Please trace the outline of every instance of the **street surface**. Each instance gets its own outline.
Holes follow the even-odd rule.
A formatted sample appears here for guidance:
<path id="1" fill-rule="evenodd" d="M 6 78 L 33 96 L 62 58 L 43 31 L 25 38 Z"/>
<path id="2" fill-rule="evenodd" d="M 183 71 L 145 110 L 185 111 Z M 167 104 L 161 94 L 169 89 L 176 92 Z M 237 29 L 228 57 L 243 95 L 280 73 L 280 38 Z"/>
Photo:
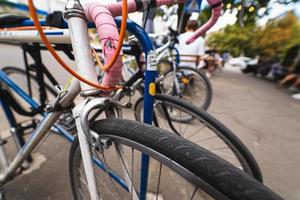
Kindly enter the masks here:
<path id="1" fill-rule="evenodd" d="M 285 198 L 285 199 L 296 200 L 300 199 L 300 192 L 299 188 L 300 182 L 300 136 L 299 132 L 300 128 L 300 101 L 293 100 L 285 89 L 277 89 L 275 84 L 265 80 L 249 75 L 240 74 L 239 70 L 228 67 L 222 70 L 224 72 L 216 72 L 211 79 L 214 91 L 213 102 L 209 110 L 210 113 L 230 128 L 246 145 L 254 155 L 258 162 L 262 170 L 265 184 Z M 60 199 L 72 199 L 69 182 L 68 165 L 68 153 L 70 145 L 65 139 L 57 135 L 52 134 L 43 143 L 35 154 L 37 162 L 32 170 L 27 173 L 22 175 L 5 185 L 4 189 L 9 200 Z M 4 45 L 0 45 L 0 53 L 1 67 L 8 66 L 14 66 L 23 67 L 23 63 L 21 51 L 17 48 Z M 48 53 L 43 53 L 45 63 L 48 68 L 63 85 L 70 75 L 60 69 L 54 60 L 50 58 Z M 0 127 L 1 134 L 7 130 L 3 115 L 0 113 L 1 120 Z M 8 149 L 12 149 L 13 142 L 10 138 L 10 145 Z"/>

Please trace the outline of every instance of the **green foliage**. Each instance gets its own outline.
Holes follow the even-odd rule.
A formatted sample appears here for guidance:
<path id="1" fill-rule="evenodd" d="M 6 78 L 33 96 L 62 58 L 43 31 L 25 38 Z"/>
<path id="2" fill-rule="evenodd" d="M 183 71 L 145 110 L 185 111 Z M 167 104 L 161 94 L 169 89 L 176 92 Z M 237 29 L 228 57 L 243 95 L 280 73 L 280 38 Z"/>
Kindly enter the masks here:
<path id="1" fill-rule="evenodd" d="M 287 50 L 291 47 L 296 44 L 300 44 L 300 25 L 299 21 L 293 12 L 288 12 L 285 16 L 279 19 L 270 21 L 267 23 L 265 28 L 261 30 L 257 36 L 256 42 L 256 46 L 257 50 L 262 56 L 275 58 L 277 55 L 279 58 L 283 58 Z"/>
<path id="2" fill-rule="evenodd" d="M 292 46 L 296 44 L 300 44 L 300 23 L 298 19 L 293 12 L 288 12 L 285 16 L 268 22 L 264 27 L 257 27 L 253 24 L 248 24 L 242 28 L 238 25 L 228 26 L 222 30 L 213 34 L 209 36 L 208 41 L 208 45 L 212 48 L 214 48 L 222 52 L 226 51 L 230 52 L 234 56 L 238 56 L 243 55 L 252 57 L 258 55 L 262 56 L 262 57 L 274 59 L 275 58 L 283 59 L 287 50 Z"/>
<path id="3" fill-rule="evenodd" d="M 258 10 L 263 7 L 268 8 L 270 3 L 270 0 L 222 0 L 224 5 L 224 10 L 229 9 L 238 8 L 240 8 L 238 15 L 240 15 L 242 11 L 242 19 L 241 19 L 245 24 L 254 23 L 255 23 L 256 17 L 264 17 L 262 16 L 258 16 Z M 211 12 L 209 8 L 205 8 L 201 13 L 199 19 L 201 22 L 205 22 L 209 19 L 210 15 L 210 11 Z M 300 0 L 277 0 L 278 3 L 285 4 L 295 3 L 300 2 Z M 267 15 L 268 14 L 268 10 L 267 9 L 263 15 Z M 244 7 L 243 12 L 241 6 L 243 3 Z M 253 9 L 255 10 L 250 10 L 251 7 L 255 8 Z"/>
<path id="4" fill-rule="evenodd" d="M 247 56 L 252 56 L 254 55 L 252 42 L 258 30 L 258 29 L 253 26 L 240 27 L 239 25 L 235 25 L 231 26 L 228 26 L 224 29 L 211 35 L 208 40 L 208 45 L 212 48 L 222 52 L 228 51 L 234 56 L 238 56 L 242 54 L 249 55 Z"/>

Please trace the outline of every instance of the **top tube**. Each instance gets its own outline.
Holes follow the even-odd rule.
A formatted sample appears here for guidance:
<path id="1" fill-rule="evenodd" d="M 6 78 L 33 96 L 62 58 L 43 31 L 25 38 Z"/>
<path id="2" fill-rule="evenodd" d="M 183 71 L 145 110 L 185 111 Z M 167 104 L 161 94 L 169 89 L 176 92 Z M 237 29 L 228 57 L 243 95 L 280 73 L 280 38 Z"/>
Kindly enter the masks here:
<path id="1" fill-rule="evenodd" d="M 141 44 L 143 48 L 143 51 L 146 53 L 152 50 L 154 50 L 154 46 L 151 39 L 150 39 L 148 35 L 144 30 L 144 29 L 130 19 L 127 19 L 127 29 L 128 31 L 136 36 Z M 25 20 L 19 25 L 22 26 L 34 26 L 34 24 L 32 20 Z M 121 22 L 121 17 L 115 17 L 115 20 L 118 26 L 120 26 Z M 95 25 L 92 23 L 88 23 L 88 28 L 95 28 Z M 40 23 L 43 27 L 46 23 L 46 21 L 45 20 L 41 20 Z M 63 26 L 65 27 L 63 28 L 68 28 L 68 26 L 67 22 L 64 22 Z"/>

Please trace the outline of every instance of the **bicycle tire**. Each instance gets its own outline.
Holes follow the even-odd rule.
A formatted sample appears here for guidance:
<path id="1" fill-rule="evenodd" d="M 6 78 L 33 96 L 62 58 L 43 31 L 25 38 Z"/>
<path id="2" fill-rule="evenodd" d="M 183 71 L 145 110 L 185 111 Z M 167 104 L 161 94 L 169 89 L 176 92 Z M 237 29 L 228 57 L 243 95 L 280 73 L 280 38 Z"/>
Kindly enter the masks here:
<path id="1" fill-rule="evenodd" d="M 148 125 L 128 120 L 111 119 L 97 121 L 91 124 L 91 128 L 102 138 L 110 138 L 113 142 L 127 145 L 131 148 L 135 148 L 148 155 L 152 156 L 161 163 L 165 165 L 191 183 L 194 184 L 196 193 L 199 188 L 215 199 L 258 199 L 263 200 L 270 199 L 275 200 L 281 198 L 265 186 L 224 160 L 204 149 L 180 137 L 158 128 Z M 80 176 L 81 173 L 79 168 L 81 163 L 80 148 L 76 139 L 71 146 L 69 164 L 70 177 L 72 189 L 75 199 L 79 200 L 82 193 L 78 184 L 84 183 Z M 175 195 L 175 199 L 182 198 Z M 158 182 L 158 187 L 160 187 L 160 182 Z M 182 182 L 182 187 L 186 186 Z M 102 178 L 101 182 L 105 181 Z"/>
<path id="2" fill-rule="evenodd" d="M 19 76 L 24 76 L 25 80 L 27 79 L 26 75 L 26 71 L 20 68 L 15 67 L 11 66 L 7 66 L 9 67 L 3 67 L 2 70 L 4 72 L 10 77 L 14 74 L 21 75 Z M 58 94 L 56 90 L 51 86 L 47 83 L 45 83 L 45 87 L 47 92 L 51 94 L 51 95 L 55 97 Z M 26 82 L 25 84 L 18 84 L 18 86 L 22 88 L 22 90 L 26 92 L 27 94 L 29 93 L 28 88 L 23 88 L 23 86 L 27 86 Z M 29 75 L 31 80 L 35 82 L 35 84 L 38 84 L 37 81 L 36 77 L 32 74 L 30 73 Z M 36 96 L 32 95 L 32 98 L 36 99 L 38 103 L 39 96 Z M 18 83 L 22 80 L 17 80 L 13 79 L 14 82 Z M 38 89 L 35 91 L 33 92 L 38 92 Z M 28 110 L 28 108 L 24 108 L 27 110 Z"/>
<path id="3" fill-rule="evenodd" d="M 213 89 L 211 85 L 210 80 L 203 74 L 198 70 L 194 68 L 186 66 L 177 66 L 176 68 L 176 72 L 183 72 L 186 74 L 191 74 L 199 79 L 198 82 L 201 86 L 201 88 L 195 88 L 199 90 L 197 90 L 191 93 L 195 93 L 190 95 L 194 96 L 196 92 L 197 93 L 199 94 L 204 92 L 204 98 L 197 97 L 197 101 L 202 101 L 199 103 L 192 103 L 196 106 L 204 110 L 208 110 L 208 109 L 211 104 L 213 96 Z M 164 76 L 168 78 L 168 74 L 173 73 L 173 70 L 172 69 L 165 73 L 164 72 Z M 185 96 L 184 94 L 183 97 L 179 97 L 182 98 L 186 101 Z M 191 88 L 195 87 L 195 85 L 194 84 Z M 199 91 L 201 90 L 202 92 Z"/>
<path id="4" fill-rule="evenodd" d="M 32 92 L 31 96 L 26 82 L 27 78 L 26 71 L 20 68 L 11 66 L 7 66 L 9 67 L 3 67 L 2 70 L 4 72 L 27 94 L 34 100 L 39 103 L 39 97 L 38 82 L 35 76 L 31 73 L 29 73 L 30 81 L 32 85 Z M 68 132 L 72 133 L 75 131 L 75 122 L 71 115 L 70 115 L 66 113 L 60 118 L 59 123 L 64 129 L 70 131 Z M 47 96 L 46 100 L 49 101 L 54 99 L 58 94 L 54 87 L 49 84 L 46 81 L 44 84 L 46 91 Z M 23 109 L 28 111 L 32 109 L 33 108 L 28 107 L 28 104 L 24 102 L 24 100 L 17 95 L 14 95 L 14 91 L 10 91 L 10 94 L 14 96 L 15 100 L 17 100 L 19 105 L 23 108 Z M 13 78 L 16 74 L 18 78 Z M 21 77 L 25 77 L 23 81 Z M 7 87 L 8 91 L 11 89 Z"/>
<path id="5" fill-rule="evenodd" d="M 263 183 L 263 177 L 260 169 L 254 157 L 248 149 L 233 132 L 218 120 L 211 115 L 204 111 L 189 103 L 175 97 L 162 94 L 156 94 L 154 97 L 154 102 L 155 108 L 161 104 L 167 105 L 165 106 L 171 105 L 172 107 L 189 113 L 193 116 L 194 120 L 196 119 L 202 122 L 206 126 L 219 138 L 229 147 L 236 157 L 240 163 L 242 168 L 249 174 L 259 181 Z M 142 118 L 138 116 L 143 116 L 143 96 L 137 100 L 134 106 L 135 117 L 137 121 L 142 121 Z M 172 132 L 178 133 L 180 131 L 174 130 L 174 123 L 171 119 L 168 123 L 172 123 L 168 128 Z M 203 133 L 204 130 L 202 128 L 199 130 L 199 134 Z M 154 111 L 154 118 L 156 118 L 158 114 Z M 160 107 L 157 112 L 163 112 Z M 206 144 L 200 143 L 202 147 Z M 164 114 L 162 118 L 166 118 Z M 184 135 L 187 136 L 187 134 Z"/>

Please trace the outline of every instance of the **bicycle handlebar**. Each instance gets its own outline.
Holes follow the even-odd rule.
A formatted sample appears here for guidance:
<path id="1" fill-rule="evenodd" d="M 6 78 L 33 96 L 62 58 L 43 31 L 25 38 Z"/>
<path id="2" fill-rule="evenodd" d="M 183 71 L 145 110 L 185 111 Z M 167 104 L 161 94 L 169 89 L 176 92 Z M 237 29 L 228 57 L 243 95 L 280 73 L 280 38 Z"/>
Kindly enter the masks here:
<path id="1" fill-rule="evenodd" d="M 202 26 L 197 30 L 194 33 L 185 43 L 189 44 L 193 42 L 199 37 L 207 32 L 217 21 L 221 14 L 222 9 L 223 5 L 222 0 L 207 0 L 208 4 L 212 9 L 212 14 L 209 20 Z M 128 12 L 130 13 L 134 12 L 148 9 L 148 7 L 155 8 L 153 7 L 158 7 L 164 5 L 171 5 L 177 3 L 184 3 L 188 0 L 128 0 Z M 117 16 L 121 15 L 122 11 L 122 4 L 121 2 L 117 2 L 115 3 L 110 3 L 106 5 L 109 9 L 110 11 L 113 16 Z"/>
<path id="2" fill-rule="evenodd" d="M 189 44 L 196 40 L 199 37 L 207 32 L 217 21 L 221 14 L 222 9 L 223 5 L 222 0 L 207 0 L 207 1 L 209 5 L 212 9 L 212 14 L 209 20 L 202 26 L 197 30 L 195 32 L 186 42 L 186 44 Z"/>
<path id="3" fill-rule="evenodd" d="M 197 30 L 194 33 L 186 42 L 186 44 L 190 44 L 196 40 L 199 37 L 207 32 L 217 21 L 221 14 L 221 9 L 222 11 L 223 4 L 222 0 L 207 0 L 208 4 L 212 9 L 212 14 L 209 20 L 202 26 Z M 156 1 L 156 6 L 167 5 L 171 5 L 177 3 L 185 3 L 186 1 L 187 0 L 154 0 L 155 1 Z M 151 1 L 151 2 L 154 1 L 152 0 Z"/>

